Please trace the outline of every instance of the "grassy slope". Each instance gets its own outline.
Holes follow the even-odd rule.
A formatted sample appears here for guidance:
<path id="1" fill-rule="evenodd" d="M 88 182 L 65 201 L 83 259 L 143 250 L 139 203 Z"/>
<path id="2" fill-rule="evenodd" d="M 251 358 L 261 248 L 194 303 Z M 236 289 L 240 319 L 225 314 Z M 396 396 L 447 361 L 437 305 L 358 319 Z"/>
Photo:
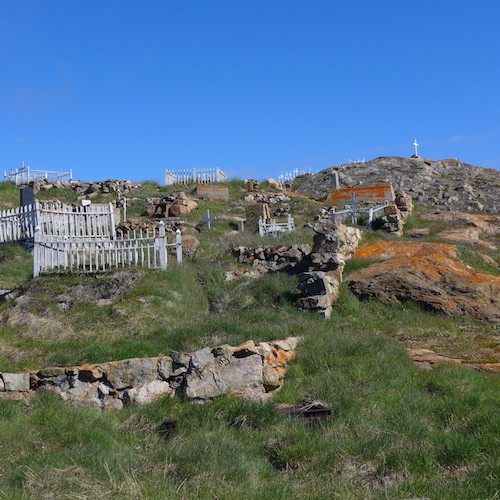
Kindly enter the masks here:
<path id="1" fill-rule="evenodd" d="M 497 489 L 498 409 L 498 376 L 448 365 L 432 372 L 419 371 L 412 363 L 397 338 L 446 338 L 457 350 L 473 334 L 493 330 L 465 319 L 428 315 L 412 304 L 396 306 L 359 302 L 344 286 L 331 321 L 324 321 L 293 306 L 296 278 L 283 275 L 266 276 L 254 282 L 224 283 L 223 272 L 235 262 L 223 251 L 228 245 L 258 242 L 253 236 L 225 235 L 230 222 L 220 220 L 213 232 L 202 232 L 199 259 L 164 273 L 149 272 L 114 305 L 101 308 L 89 303 L 77 303 L 68 311 L 59 310 L 56 297 L 80 281 L 72 277 L 43 277 L 38 280 L 32 313 L 49 313 L 53 329 L 3 325 L 0 329 L 0 370 L 155 354 L 173 349 L 190 349 L 251 338 L 257 341 L 294 335 L 303 335 L 296 362 L 289 369 L 283 389 L 265 405 L 253 405 L 223 397 L 200 407 L 166 399 L 145 407 L 132 407 L 116 413 L 101 414 L 91 409 L 77 410 L 68 407 L 47 393 L 23 402 L 0 401 L 0 498 L 54 498 L 122 498 L 216 497 L 221 498 L 413 498 L 494 498 Z M 331 419 L 311 425 L 277 414 L 276 403 L 297 403 L 306 398 L 322 399 L 334 409 Z M 161 422 L 175 419 L 177 426 L 170 437 L 161 433 Z M 347 274 L 366 264 L 353 260 L 346 269 Z M 287 236 L 302 242 L 310 233 Z M 29 257 L 22 253 L 17 265 L 29 263 Z M 8 271 L 0 266 L 0 278 Z"/>

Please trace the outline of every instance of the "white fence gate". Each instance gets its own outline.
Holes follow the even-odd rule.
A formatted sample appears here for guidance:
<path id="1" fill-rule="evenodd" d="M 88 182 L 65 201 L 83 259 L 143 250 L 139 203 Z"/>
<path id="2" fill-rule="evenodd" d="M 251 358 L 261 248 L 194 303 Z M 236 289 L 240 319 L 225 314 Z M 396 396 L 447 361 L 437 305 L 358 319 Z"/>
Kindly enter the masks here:
<path id="1" fill-rule="evenodd" d="M 34 278 L 45 272 L 88 272 L 93 273 L 106 271 L 115 268 L 138 266 L 150 268 L 166 269 L 168 265 L 168 259 L 169 249 L 174 249 L 177 263 L 182 263 L 182 239 L 180 229 L 176 233 L 175 242 L 167 243 L 164 224 L 161 220 L 158 231 L 150 231 L 135 233 L 133 238 L 120 238 L 112 240 L 104 238 L 81 238 L 75 237 L 66 239 L 56 236 L 42 234 L 38 227 L 35 232 L 34 243 Z"/>
<path id="2" fill-rule="evenodd" d="M 227 180 L 227 175 L 217 167 L 216 168 L 184 170 L 165 170 L 165 185 L 196 183 L 202 184 L 226 182 Z"/>
<path id="3" fill-rule="evenodd" d="M 266 222 L 261 216 L 259 219 L 259 235 L 264 236 L 271 235 L 276 236 L 281 233 L 294 231 L 295 229 L 294 219 L 289 215 L 287 222 L 282 223 L 278 223 L 274 220 L 272 218 L 270 223 Z"/>
<path id="4" fill-rule="evenodd" d="M 18 169 L 13 169 L 9 172 L 4 172 L 4 180 L 13 182 L 17 185 L 27 184 L 34 181 L 47 180 L 66 182 L 70 182 L 72 179 L 72 170 L 64 171 L 56 171 L 37 169 L 33 169 L 28 165 L 25 166 L 23 161 L 22 167 Z"/>

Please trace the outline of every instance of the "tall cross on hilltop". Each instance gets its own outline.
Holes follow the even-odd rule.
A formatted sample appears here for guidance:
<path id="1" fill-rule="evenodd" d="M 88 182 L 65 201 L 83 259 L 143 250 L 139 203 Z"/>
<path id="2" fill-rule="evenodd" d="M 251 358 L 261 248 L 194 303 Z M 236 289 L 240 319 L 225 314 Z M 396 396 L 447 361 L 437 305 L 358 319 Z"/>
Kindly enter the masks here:
<path id="1" fill-rule="evenodd" d="M 413 144 L 415 148 L 415 156 L 418 157 L 418 148 L 419 144 L 418 144 L 416 139 L 415 139 Z"/>

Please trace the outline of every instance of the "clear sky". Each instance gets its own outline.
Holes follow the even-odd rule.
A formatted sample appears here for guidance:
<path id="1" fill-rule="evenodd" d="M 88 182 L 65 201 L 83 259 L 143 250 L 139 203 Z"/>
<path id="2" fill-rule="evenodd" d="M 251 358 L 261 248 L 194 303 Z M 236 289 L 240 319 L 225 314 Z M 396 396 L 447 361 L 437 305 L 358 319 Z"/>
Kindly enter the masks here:
<path id="1" fill-rule="evenodd" d="M 475 165 L 500 168 L 500 0 L 376 0 L 134 0 L 0 0 L 0 170 L 10 170 L 25 161 L 35 168 L 60 169 L 72 168 L 76 178 L 88 180 L 118 178 L 135 180 L 162 179 L 164 169 L 220 166 L 232 177 L 266 178 L 294 168 L 315 171 L 357 159 L 391 155 L 410 156 L 417 137 L 420 155 L 434 159 L 457 158 Z"/>

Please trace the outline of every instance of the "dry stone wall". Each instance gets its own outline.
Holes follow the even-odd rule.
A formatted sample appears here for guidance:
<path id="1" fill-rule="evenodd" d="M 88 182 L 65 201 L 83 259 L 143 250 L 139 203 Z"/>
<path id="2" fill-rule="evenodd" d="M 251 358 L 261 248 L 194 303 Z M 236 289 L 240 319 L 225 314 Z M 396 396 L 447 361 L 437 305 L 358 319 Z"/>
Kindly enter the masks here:
<path id="1" fill-rule="evenodd" d="M 167 356 L 130 359 L 105 363 L 68 367 L 49 367 L 41 370 L 19 373 L 0 373 L 0 398 L 18 399 L 40 391 L 51 391 L 74 406 L 92 406 L 105 410 L 119 409 L 128 404 L 141 404 L 148 403 L 161 396 L 175 396 L 198 402 L 203 402 L 223 394 L 233 395 L 251 401 L 262 402 L 274 391 L 281 387 L 288 364 L 294 357 L 299 338 L 291 337 L 286 339 L 256 344 L 250 340 L 238 346 L 223 345 L 211 349 L 205 348 L 195 352 L 173 352 Z"/>

